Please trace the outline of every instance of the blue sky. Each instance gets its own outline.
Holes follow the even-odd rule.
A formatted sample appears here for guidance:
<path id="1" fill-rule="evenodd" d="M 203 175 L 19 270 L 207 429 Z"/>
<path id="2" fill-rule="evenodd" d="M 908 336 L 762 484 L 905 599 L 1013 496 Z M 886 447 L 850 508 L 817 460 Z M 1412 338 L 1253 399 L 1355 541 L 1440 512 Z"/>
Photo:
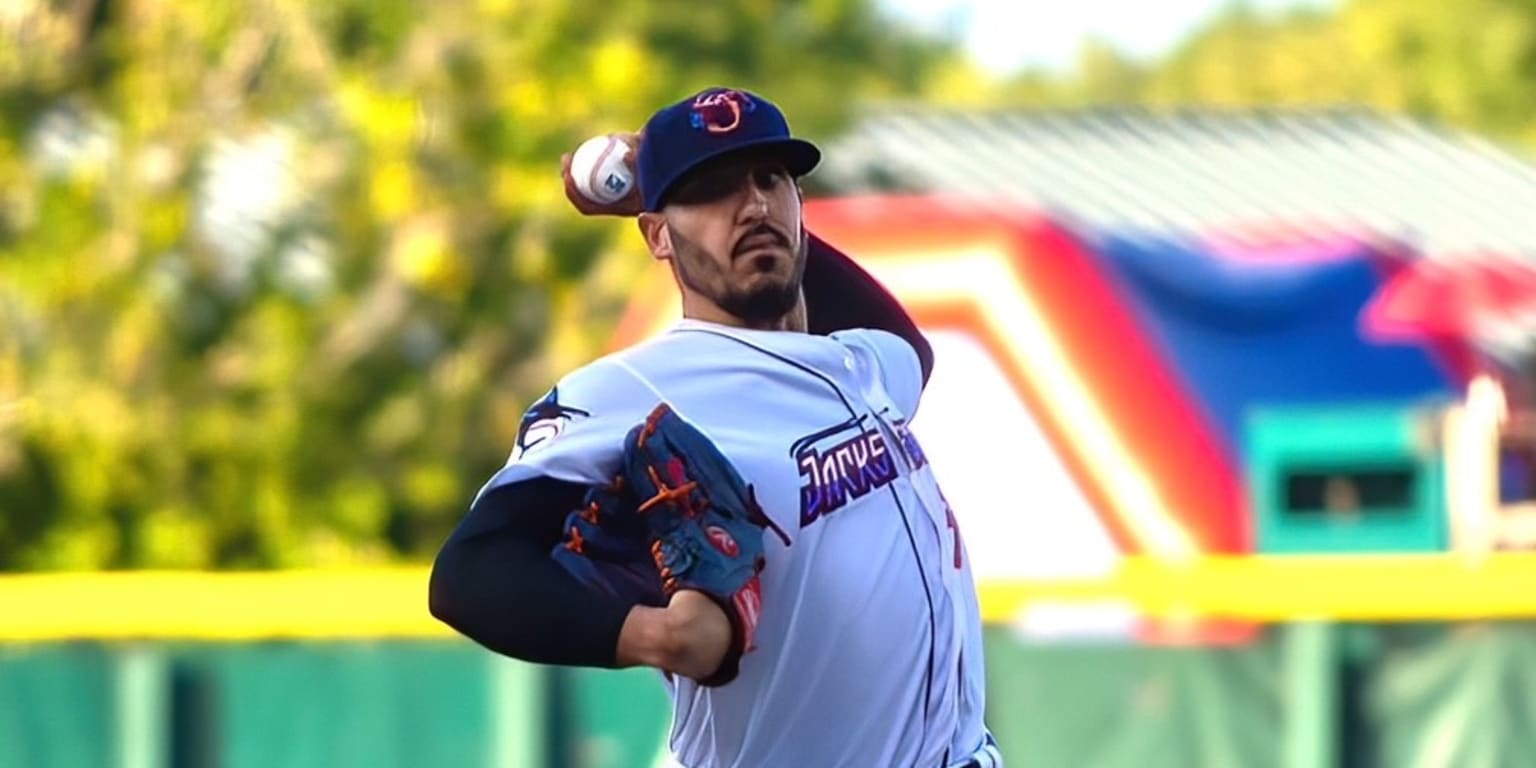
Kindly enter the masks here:
<path id="1" fill-rule="evenodd" d="M 1059 70 L 1070 69 L 1081 41 L 1088 37 L 1097 37 L 1136 57 L 1153 57 L 1165 51 L 1232 0 L 998 0 L 879 0 L 880 4 L 904 18 L 958 32 L 975 59 L 991 72 L 1006 73 L 1030 66 Z M 1329 0 L 1246 0 L 1249 6 L 1268 10 L 1302 6 L 1325 7 L 1335 4 Z"/>

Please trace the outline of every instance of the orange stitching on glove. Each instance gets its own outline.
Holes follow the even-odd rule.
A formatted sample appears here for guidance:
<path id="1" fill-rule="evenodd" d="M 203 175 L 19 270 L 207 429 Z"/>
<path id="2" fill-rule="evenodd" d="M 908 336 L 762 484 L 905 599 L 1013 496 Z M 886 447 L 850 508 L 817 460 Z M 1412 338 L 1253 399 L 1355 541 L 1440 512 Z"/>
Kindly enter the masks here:
<path id="1" fill-rule="evenodd" d="M 661 541 L 657 540 L 652 543 L 651 552 L 653 560 L 659 570 L 659 574 L 663 580 L 663 589 L 669 594 L 676 590 L 677 580 L 669 567 L 664 564 L 664 558 Z"/>
<path id="2" fill-rule="evenodd" d="M 640 505 L 637 510 L 643 514 L 659 503 L 670 501 L 682 504 L 685 508 L 685 512 L 692 512 L 689 497 L 693 490 L 697 488 L 697 481 L 690 481 L 676 488 L 669 488 L 656 471 L 654 467 L 646 467 L 651 479 L 658 489 L 658 493 L 653 497 Z"/>
<path id="3" fill-rule="evenodd" d="M 662 408 L 657 408 L 648 416 L 644 426 L 638 436 L 637 441 L 637 446 L 643 448 L 648 438 L 653 435 L 658 427 L 660 418 L 669 410 Z"/>

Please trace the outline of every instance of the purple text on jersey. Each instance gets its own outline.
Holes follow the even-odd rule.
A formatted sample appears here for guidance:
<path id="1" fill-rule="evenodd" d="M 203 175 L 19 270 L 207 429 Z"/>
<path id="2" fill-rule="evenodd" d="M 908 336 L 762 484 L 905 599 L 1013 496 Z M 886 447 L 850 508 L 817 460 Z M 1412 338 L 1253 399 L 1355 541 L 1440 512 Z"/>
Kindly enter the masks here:
<path id="1" fill-rule="evenodd" d="M 805 479 L 801 489 L 801 524 L 802 528 L 846 505 L 851 497 L 856 499 L 890 483 L 897 476 L 896 467 L 881 435 L 876 431 L 865 431 L 848 440 L 821 451 L 809 446 L 796 454 L 800 476 Z"/>
<path id="2" fill-rule="evenodd" d="M 927 459 L 916 437 L 904 422 L 896 422 L 893 426 L 911 467 L 914 471 L 920 469 L 927 464 Z"/>

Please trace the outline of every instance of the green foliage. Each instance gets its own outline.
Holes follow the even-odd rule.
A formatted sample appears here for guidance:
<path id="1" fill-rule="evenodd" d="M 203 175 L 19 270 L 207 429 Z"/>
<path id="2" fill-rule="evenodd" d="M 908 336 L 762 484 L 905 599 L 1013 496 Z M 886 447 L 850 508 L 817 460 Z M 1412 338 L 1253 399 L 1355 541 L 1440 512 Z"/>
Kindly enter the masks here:
<path id="1" fill-rule="evenodd" d="M 558 0 L 171 2 L 22 2 L 0 15 L 0 374 L 0 570 L 139 567 L 278 567 L 366 562 L 429 556 L 510 448 L 523 408 L 561 372 L 600 353 L 632 279 L 649 266 L 629 225 L 580 218 L 565 205 L 558 180 L 558 156 L 595 132 L 637 129 L 651 109 L 710 84 L 757 89 L 783 103 L 800 131 L 824 139 L 844 125 L 857 99 L 914 94 L 946 48 L 882 21 L 865 0 L 571 3 Z"/>
<path id="2" fill-rule="evenodd" d="M 1346 0 L 1338 10 L 1263 14 L 1236 3 L 1162 61 L 1138 61 L 1090 40 L 1074 73 L 990 80 L 942 40 L 920 37 L 881 18 L 870 0 L 770 0 L 582 3 L 548 0 L 190 2 L 185 0 L 17 0 L 0 12 L 0 570 L 123 567 L 277 567 L 427 557 L 510 448 L 523 408 L 562 372 L 599 354 L 635 277 L 650 266 L 626 222 L 582 219 L 567 208 L 557 180 L 558 156 L 592 133 L 636 129 L 653 108 L 711 84 L 757 89 L 783 103 L 799 131 L 824 141 L 838 132 L 865 102 L 917 99 L 936 105 L 994 106 L 1366 104 L 1455 124 L 1507 140 L 1536 140 L 1536 6 L 1526 0 Z"/>
<path id="3" fill-rule="evenodd" d="M 1268 107 L 1272 106 L 1361 105 L 1469 129 L 1503 140 L 1526 142 L 1536 140 L 1536 6 L 1526 0 L 1469 0 L 1452 4 L 1431 0 L 1344 0 L 1336 10 L 1301 9 L 1267 14 L 1240 2 L 1229 6 L 1161 61 L 1137 62 L 1091 40 L 1082 48 L 1078 69 L 1064 78 L 1046 78 L 1030 72 L 981 92 L 986 99 L 1032 106 L 1078 106 L 1086 104 L 1142 104 L 1156 106 Z"/>

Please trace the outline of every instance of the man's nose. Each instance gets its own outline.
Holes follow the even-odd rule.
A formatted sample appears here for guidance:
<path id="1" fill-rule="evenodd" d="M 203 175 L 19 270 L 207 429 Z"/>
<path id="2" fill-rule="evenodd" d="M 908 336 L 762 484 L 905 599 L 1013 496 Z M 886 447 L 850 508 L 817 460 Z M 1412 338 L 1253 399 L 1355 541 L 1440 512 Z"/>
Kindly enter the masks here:
<path id="1" fill-rule="evenodd" d="M 745 211 L 747 215 L 756 218 L 767 217 L 769 205 L 769 193 L 750 176 L 746 181 L 746 192 Z"/>

